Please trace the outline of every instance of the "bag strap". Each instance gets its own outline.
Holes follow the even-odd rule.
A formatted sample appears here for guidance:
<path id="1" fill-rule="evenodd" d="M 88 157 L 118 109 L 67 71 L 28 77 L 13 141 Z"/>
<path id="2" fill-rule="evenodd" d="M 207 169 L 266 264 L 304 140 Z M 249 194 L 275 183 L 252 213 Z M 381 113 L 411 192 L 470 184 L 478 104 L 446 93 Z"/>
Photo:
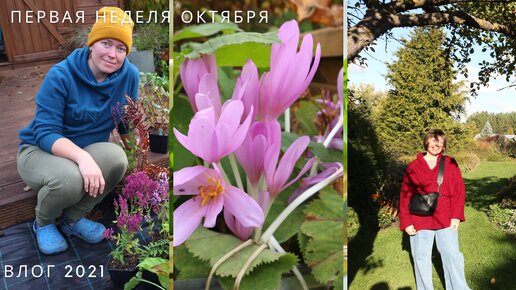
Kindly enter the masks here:
<path id="1" fill-rule="evenodd" d="M 438 186 L 437 190 L 438 194 L 440 191 L 440 187 L 443 181 L 445 165 L 445 161 L 446 157 L 443 152 L 440 160 L 440 164 L 439 169 L 437 181 Z"/>

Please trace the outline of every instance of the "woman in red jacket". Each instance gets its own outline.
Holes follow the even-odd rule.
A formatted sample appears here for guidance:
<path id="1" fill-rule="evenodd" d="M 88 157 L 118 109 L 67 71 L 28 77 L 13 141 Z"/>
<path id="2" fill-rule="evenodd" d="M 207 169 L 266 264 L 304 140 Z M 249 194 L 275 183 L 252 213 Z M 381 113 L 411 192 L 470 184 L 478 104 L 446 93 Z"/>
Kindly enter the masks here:
<path id="1" fill-rule="evenodd" d="M 436 240 L 437 247 L 440 253 L 444 269 L 446 290 L 459 290 L 470 289 L 467 285 L 464 270 L 464 258 L 459 249 L 458 238 L 458 230 L 460 222 L 464 221 L 465 187 L 458 164 L 453 158 L 443 155 L 446 145 L 446 137 L 444 131 L 437 129 L 427 131 L 423 141 L 426 152 L 418 154 L 416 159 L 408 165 L 404 178 L 400 195 L 400 207 L 399 211 L 400 229 L 410 235 L 411 254 L 413 258 L 417 289 L 433 290 L 432 279 L 432 251 L 434 239 Z M 444 178 L 439 191 L 441 195 L 438 199 L 438 204 L 433 216 L 420 216 L 409 213 L 409 204 L 413 194 L 421 194 L 437 192 L 437 181 L 440 159 L 445 158 Z"/>

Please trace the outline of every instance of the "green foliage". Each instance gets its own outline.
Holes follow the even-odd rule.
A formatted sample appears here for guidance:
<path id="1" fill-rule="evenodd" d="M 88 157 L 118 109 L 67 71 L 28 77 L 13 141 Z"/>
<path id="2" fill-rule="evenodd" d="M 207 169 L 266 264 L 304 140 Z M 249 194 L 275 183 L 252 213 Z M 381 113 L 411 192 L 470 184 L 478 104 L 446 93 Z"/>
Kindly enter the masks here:
<path id="1" fill-rule="evenodd" d="M 348 128 L 349 128 L 348 135 L 349 140 L 348 153 L 348 166 L 353 169 L 348 172 L 348 196 L 349 206 L 353 208 L 359 216 L 363 217 L 360 221 L 365 222 L 368 217 L 372 217 L 371 222 L 376 223 L 376 207 L 370 195 L 377 193 L 381 185 L 388 175 L 387 166 L 390 160 L 390 158 L 383 149 L 383 145 L 378 138 L 375 129 L 375 125 L 372 114 L 372 108 L 371 99 L 363 95 L 356 95 L 354 91 L 349 91 Z"/>
<path id="2" fill-rule="evenodd" d="M 313 136 L 318 135 L 318 130 L 315 123 L 315 118 L 317 113 L 320 109 L 319 106 L 312 101 L 303 101 L 303 100 L 299 102 L 299 107 L 295 111 L 295 118 L 298 123 L 299 121 L 299 128 L 297 131 L 304 135 L 309 135 Z"/>
<path id="3" fill-rule="evenodd" d="M 169 34 L 169 30 L 168 25 L 161 25 L 158 23 L 152 23 L 136 25 L 135 30 L 135 34 L 133 44 L 139 51 L 148 50 L 159 51 L 168 49 Z"/>
<path id="4" fill-rule="evenodd" d="M 467 123 L 474 124 L 477 130 L 476 133 L 480 133 L 480 129 L 488 122 L 492 125 L 492 132 L 495 134 L 514 134 L 514 128 L 516 128 L 516 112 L 502 113 L 492 113 L 485 111 L 474 113 L 467 118 Z"/>
<path id="5" fill-rule="evenodd" d="M 297 262 L 297 257 L 292 254 L 279 254 L 266 249 L 251 264 L 247 270 L 242 282 L 240 289 L 256 289 L 257 285 L 262 285 L 257 289 L 273 289 L 279 285 L 281 274 L 291 269 Z M 231 235 L 222 234 L 209 230 L 199 226 L 196 230 L 185 243 L 185 248 L 198 260 L 202 260 L 201 264 L 208 264 L 212 266 L 222 257 L 228 252 L 243 242 Z M 248 258 L 259 246 L 254 244 L 243 249 L 228 259 L 217 269 L 216 274 L 225 288 L 232 288 L 235 279 L 244 264 Z M 190 277 L 202 274 L 197 270 L 193 271 L 195 274 L 190 273 L 193 268 L 198 266 L 200 263 L 195 263 L 195 259 L 190 259 L 188 253 L 181 249 L 175 259 L 175 263 L 181 271 L 182 280 L 184 279 L 183 274 Z"/>
<path id="6" fill-rule="evenodd" d="M 211 39 L 199 45 L 191 52 L 186 55 L 187 58 L 197 58 L 204 54 L 216 54 L 217 60 L 217 64 L 220 66 L 242 66 L 250 57 L 258 67 L 269 67 L 270 45 L 279 42 L 279 39 L 276 33 L 269 33 L 263 34 L 251 32 L 244 32 L 240 33 L 225 35 Z"/>
<path id="7" fill-rule="evenodd" d="M 454 155 L 453 156 L 454 158 L 457 162 L 460 168 L 462 173 L 468 172 L 476 169 L 480 163 L 480 159 L 475 153 L 471 152 L 461 152 Z"/>
<path id="8" fill-rule="evenodd" d="M 279 243 L 285 242 L 298 233 L 300 227 L 303 222 L 303 211 L 306 205 L 305 204 L 301 204 L 285 219 L 278 229 L 274 232 L 274 236 Z M 283 191 L 277 196 L 272 205 L 268 213 L 265 221 L 263 227 L 266 230 L 270 225 L 277 217 L 288 205 L 288 200 L 289 196 L 293 193 L 294 187 L 292 186 L 287 189 Z"/>
<path id="9" fill-rule="evenodd" d="M 320 143 L 315 142 L 311 141 L 308 147 L 316 157 L 317 157 L 323 162 L 342 162 L 342 154 L 339 150 L 329 149 L 325 147 Z M 284 151 L 296 140 L 301 136 L 294 133 L 286 132 L 282 132 L 282 150 Z"/>
<path id="10" fill-rule="evenodd" d="M 446 45 L 451 52 L 452 58 L 457 61 L 459 70 L 468 78 L 468 73 L 466 64 L 471 61 L 471 55 L 480 53 L 474 50 L 473 45 L 476 44 L 481 46 L 481 52 L 490 58 L 486 58 L 479 63 L 481 67 L 478 75 L 479 79 L 479 83 L 473 82 L 470 85 L 474 92 L 478 90 L 480 85 L 485 85 L 495 76 L 505 76 L 507 83 L 514 74 L 516 66 L 516 61 L 513 56 L 516 54 L 516 38 L 504 34 L 460 25 L 452 27 Z M 454 5 L 451 9 L 458 10 L 489 22 L 507 26 L 511 30 L 516 20 L 516 2 L 495 3 L 479 2 L 470 2 Z"/>
<path id="11" fill-rule="evenodd" d="M 160 135 L 168 135 L 169 125 L 169 95 L 168 91 L 169 85 L 169 81 L 168 77 L 162 77 L 154 73 L 140 73 L 139 103 L 140 101 L 146 114 L 147 120 L 152 133 L 156 133 Z"/>
<path id="12" fill-rule="evenodd" d="M 238 31 L 242 31 L 236 24 L 232 23 L 208 23 L 204 24 L 189 26 L 176 32 L 173 39 L 176 42 L 185 39 L 189 39 L 201 37 L 205 37 L 212 36 L 221 32 L 225 33 L 225 34 L 229 33 L 233 33 Z"/>
<path id="13" fill-rule="evenodd" d="M 516 209 L 510 208 L 501 208 L 498 204 L 494 204 L 489 206 L 487 213 L 488 216 L 491 221 L 496 224 L 505 232 L 512 234 L 516 234 Z"/>
<path id="14" fill-rule="evenodd" d="M 458 121 L 465 109 L 464 105 L 467 98 L 464 92 L 459 91 L 461 84 L 452 82 L 456 74 L 453 70 L 453 63 L 443 46 L 445 35 L 443 31 L 435 28 L 426 29 L 418 28 L 411 33 L 409 40 L 404 40 L 404 46 L 396 52 L 397 60 L 388 65 L 387 80 L 394 88 L 383 101 L 377 117 L 377 131 L 387 150 L 395 155 L 414 154 L 422 149 L 422 136 L 429 128 L 440 128 L 454 138 L 449 138 L 449 147 L 458 146 L 471 135 Z"/>
<path id="15" fill-rule="evenodd" d="M 319 198 L 311 202 L 305 209 L 305 220 L 301 227 L 302 233 L 309 237 L 303 253 L 306 263 L 312 269 L 312 273 L 317 280 L 322 283 L 334 282 L 342 271 L 343 267 L 344 217 L 343 207 L 344 205 L 342 196 L 332 189 L 327 187 L 319 193 Z"/>
<path id="16" fill-rule="evenodd" d="M 382 207 L 378 212 L 378 224 L 380 228 L 384 229 L 389 227 L 397 220 L 389 211 L 388 207 Z"/>
<path id="17" fill-rule="evenodd" d="M 347 214 L 347 235 L 349 240 L 350 240 L 357 234 L 360 227 L 360 222 L 359 224 L 358 216 L 354 209 L 350 207 L 348 207 Z"/>
<path id="18" fill-rule="evenodd" d="M 133 289 L 141 282 L 147 283 L 154 286 L 156 290 L 157 289 L 168 289 L 169 273 L 169 261 L 165 259 L 159 258 L 147 258 L 138 264 L 139 270 L 135 277 L 131 278 L 124 286 L 124 290 L 128 290 Z M 143 270 L 145 270 L 157 275 L 160 283 L 160 285 L 155 284 L 152 282 L 142 278 Z"/>
<path id="19" fill-rule="evenodd" d="M 159 240 L 154 242 L 150 242 L 150 243 L 146 245 L 143 245 L 143 249 L 141 255 L 140 254 L 139 260 L 144 260 L 148 258 L 158 257 L 167 258 L 169 254 L 169 244 L 168 240 L 164 239 Z"/>

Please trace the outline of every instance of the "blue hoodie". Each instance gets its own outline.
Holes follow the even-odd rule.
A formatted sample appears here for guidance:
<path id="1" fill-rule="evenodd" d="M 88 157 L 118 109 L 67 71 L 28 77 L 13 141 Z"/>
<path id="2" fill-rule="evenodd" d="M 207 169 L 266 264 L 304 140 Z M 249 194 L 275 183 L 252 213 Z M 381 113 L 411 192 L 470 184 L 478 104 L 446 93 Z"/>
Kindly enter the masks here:
<path id="1" fill-rule="evenodd" d="M 52 153 L 51 148 L 56 140 L 65 137 L 81 148 L 97 142 L 107 142 L 111 131 L 117 126 L 120 134 L 127 133 L 126 127 L 121 121 L 123 114 L 123 106 L 126 102 L 125 95 L 129 95 L 135 102 L 138 98 L 139 76 L 139 70 L 126 59 L 119 70 L 111 74 L 102 82 L 98 84 L 88 64 L 89 47 L 77 49 L 64 60 L 53 66 L 48 72 L 42 84 L 36 97 L 36 115 L 32 122 L 19 132 L 21 145 L 25 144 L 36 145 L 46 152 Z"/>

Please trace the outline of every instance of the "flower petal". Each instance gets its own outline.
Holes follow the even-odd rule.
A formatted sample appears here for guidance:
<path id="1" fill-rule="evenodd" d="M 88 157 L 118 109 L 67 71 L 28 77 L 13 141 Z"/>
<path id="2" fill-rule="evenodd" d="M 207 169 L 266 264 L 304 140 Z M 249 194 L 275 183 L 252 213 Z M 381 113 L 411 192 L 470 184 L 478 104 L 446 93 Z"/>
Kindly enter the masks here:
<path id="1" fill-rule="evenodd" d="M 224 208 L 230 212 L 243 226 L 248 227 L 257 227 L 262 225 L 264 221 L 264 215 L 263 211 L 256 201 L 244 192 L 237 188 L 230 185 L 226 187 L 224 198 Z"/>
<path id="2" fill-rule="evenodd" d="M 224 217 L 226 224 L 229 228 L 239 239 L 243 240 L 243 241 L 248 239 L 253 231 L 253 227 L 246 227 L 242 226 L 230 212 L 226 210 L 224 210 Z"/>
<path id="3" fill-rule="evenodd" d="M 200 223 L 206 212 L 206 208 L 202 208 L 200 205 L 201 203 L 201 199 L 194 199 L 192 198 L 185 202 L 174 211 L 173 216 L 174 214 L 173 233 L 173 245 L 174 247 L 182 244 L 195 230 Z"/>
<path id="4" fill-rule="evenodd" d="M 220 212 L 222 211 L 223 205 L 223 198 L 222 196 L 218 196 L 218 197 L 209 201 L 205 204 L 206 210 L 206 215 L 204 223 L 204 227 L 210 228 L 215 226 L 217 217 Z"/>
<path id="5" fill-rule="evenodd" d="M 174 191 L 174 195 L 196 195 L 198 192 L 198 187 L 203 184 L 204 178 L 198 178 L 209 169 L 203 166 L 196 166 L 192 167 L 187 167 L 173 173 L 173 181 L 174 185 L 173 187 Z"/>

